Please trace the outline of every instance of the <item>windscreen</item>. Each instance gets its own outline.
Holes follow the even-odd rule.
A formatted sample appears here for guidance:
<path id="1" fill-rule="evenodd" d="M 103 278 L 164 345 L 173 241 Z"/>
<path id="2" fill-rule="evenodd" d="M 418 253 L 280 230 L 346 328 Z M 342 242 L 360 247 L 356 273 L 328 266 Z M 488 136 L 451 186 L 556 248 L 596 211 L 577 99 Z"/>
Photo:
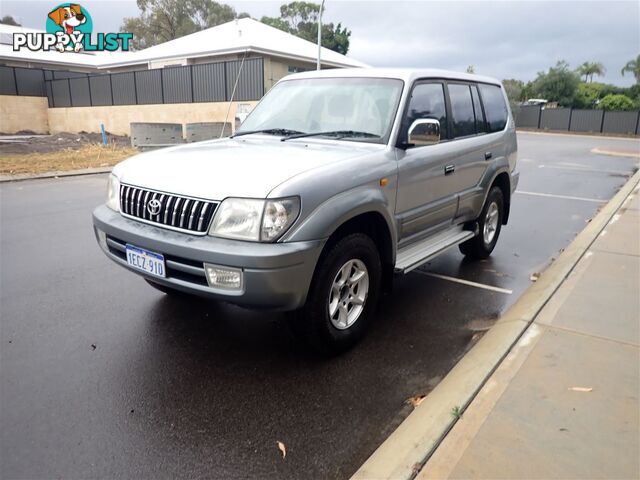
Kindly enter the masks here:
<path id="1" fill-rule="evenodd" d="M 307 133 L 342 131 L 356 131 L 370 133 L 374 136 L 345 138 L 343 140 L 385 143 L 388 138 L 403 86 L 403 81 L 396 79 L 364 78 L 314 78 L 283 81 L 276 85 L 260 102 L 242 125 L 238 132 L 272 129 L 283 129 Z"/>

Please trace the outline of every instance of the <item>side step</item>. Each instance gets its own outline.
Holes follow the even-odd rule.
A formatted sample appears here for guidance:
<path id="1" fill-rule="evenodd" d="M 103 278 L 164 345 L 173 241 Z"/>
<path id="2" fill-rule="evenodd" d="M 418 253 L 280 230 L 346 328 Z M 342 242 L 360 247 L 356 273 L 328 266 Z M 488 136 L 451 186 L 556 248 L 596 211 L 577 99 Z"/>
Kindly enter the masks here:
<path id="1" fill-rule="evenodd" d="M 407 273 L 423 264 L 449 248 L 457 245 L 475 236 L 475 231 L 465 230 L 460 226 L 437 234 L 398 251 L 396 260 L 395 269 L 396 273 Z"/>

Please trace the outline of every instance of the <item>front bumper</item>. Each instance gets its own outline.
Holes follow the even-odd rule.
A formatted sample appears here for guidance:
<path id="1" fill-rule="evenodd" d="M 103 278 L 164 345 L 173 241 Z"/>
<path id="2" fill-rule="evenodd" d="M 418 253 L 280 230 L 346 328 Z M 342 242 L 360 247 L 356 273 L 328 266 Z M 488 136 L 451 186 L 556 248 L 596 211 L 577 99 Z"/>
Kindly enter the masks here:
<path id="1" fill-rule="evenodd" d="M 244 306 L 278 310 L 293 310 L 304 304 L 316 264 L 324 244 L 324 240 L 305 242 L 259 243 L 231 240 L 208 236 L 197 236 L 172 231 L 128 219 L 103 205 L 93 211 L 93 223 L 98 243 L 109 258 L 120 265 L 159 284 L 197 295 L 220 299 Z M 163 254 L 165 258 L 167 278 L 159 278 L 130 267 L 126 261 L 125 247 L 127 243 Z M 213 288 L 208 285 L 203 264 L 204 262 L 221 266 L 240 268 L 243 272 L 243 286 L 241 290 L 229 290 Z"/>

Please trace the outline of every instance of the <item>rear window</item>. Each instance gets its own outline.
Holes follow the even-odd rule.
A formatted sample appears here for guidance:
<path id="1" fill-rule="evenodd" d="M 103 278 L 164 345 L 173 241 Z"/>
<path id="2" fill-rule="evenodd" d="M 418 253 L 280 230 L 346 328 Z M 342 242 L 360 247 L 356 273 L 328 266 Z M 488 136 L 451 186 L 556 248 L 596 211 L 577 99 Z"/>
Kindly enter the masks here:
<path id="1" fill-rule="evenodd" d="M 469 85 L 451 84 L 448 87 L 451 106 L 451 111 L 453 122 L 453 128 L 454 138 L 462 137 L 476 134 L 474 111 L 472 102 L 471 91 Z"/>
<path id="2" fill-rule="evenodd" d="M 480 84 L 479 87 L 486 116 L 487 125 L 489 133 L 503 130 L 506 126 L 508 115 L 507 108 L 501 88 L 494 85 Z"/>

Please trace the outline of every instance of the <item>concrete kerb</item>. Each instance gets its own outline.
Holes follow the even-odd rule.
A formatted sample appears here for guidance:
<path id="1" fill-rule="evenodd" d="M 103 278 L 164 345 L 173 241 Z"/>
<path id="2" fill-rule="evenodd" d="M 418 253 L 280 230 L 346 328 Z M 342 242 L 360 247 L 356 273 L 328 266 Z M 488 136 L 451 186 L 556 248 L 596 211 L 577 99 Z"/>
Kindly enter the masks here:
<path id="1" fill-rule="evenodd" d="M 640 171 L 637 171 L 621 189 L 601 210 L 589 224 L 525 292 L 518 300 L 459 362 L 442 381 L 369 458 L 353 476 L 353 480 L 368 479 L 411 479 L 418 473 L 458 419 L 451 412 L 455 406 L 463 412 L 507 355 L 598 236 L 635 187 L 640 183 Z"/>
<path id="2" fill-rule="evenodd" d="M 91 168 L 79 170 L 46 172 L 41 174 L 27 174 L 5 175 L 0 175 L 0 183 L 12 182 L 19 181 L 39 179 L 44 179 L 64 177 L 88 175 L 107 173 L 111 172 L 112 167 L 101 167 L 97 168 Z"/>

